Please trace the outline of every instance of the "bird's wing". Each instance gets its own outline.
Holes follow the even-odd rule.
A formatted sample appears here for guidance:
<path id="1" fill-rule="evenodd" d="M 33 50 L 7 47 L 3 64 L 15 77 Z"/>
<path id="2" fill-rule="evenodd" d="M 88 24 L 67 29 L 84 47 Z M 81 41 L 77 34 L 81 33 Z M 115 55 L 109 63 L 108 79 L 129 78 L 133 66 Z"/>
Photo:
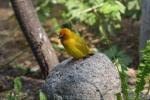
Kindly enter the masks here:
<path id="1" fill-rule="evenodd" d="M 89 53 L 90 50 L 85 41 L 82 37 L 76 36 L 76 39 L 74 39 L 78 41 L 74 42 L 77 44 L 75 44 L 78 49 L 82 52 L 84 53 L 84 55 L 90 54 Z"/>
<path id="2" fill-rule="evenodd" d="M 85 55 L 81 49 L 82 47 L 80 43 L 79 44 L 78 40 L 75 39 L 77 38 L 70 38 L 72 39 L 65 40 L 64 39 L 63 44 L 67 52 L 71 55 L 76 58 L 79 58 L 79 55 L 81 57 Z M 80 41 L 80 40 L 79 39 L 79 41 Z M 77 42 L 78 42 L 78 43 L 77 44 Z"/>

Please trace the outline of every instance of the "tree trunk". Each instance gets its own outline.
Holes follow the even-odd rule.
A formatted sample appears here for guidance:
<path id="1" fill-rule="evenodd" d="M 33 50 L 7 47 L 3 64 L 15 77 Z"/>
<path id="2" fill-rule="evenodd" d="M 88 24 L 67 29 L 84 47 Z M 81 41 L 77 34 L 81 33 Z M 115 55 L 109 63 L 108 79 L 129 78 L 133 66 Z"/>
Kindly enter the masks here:
<path id="1" fill-rule="evenodd" d="M 144 0 L 140 1 L 142 2 L 142 18 L 141 25 L 140 40 L 140 50 L 144 48 L 145 48 L 147 40 L 149 40 L 150 38 L 150 0 Z"/>
<path id="2" fill-rule="evenodd" d="M 54 66 L 59 63 L 56 55 L 52 47 L 47 35 L 44 30 L 41 26 L 41 25 L 37 16 L 36 12 L 34 8 L 31 0 L 11 0 L 12 6 L 14 10 L 16 17 L 25 36 L 32 50 L 32 51 L 36 58 L 40 66 L 42 72 L 45 78 L 48 74 L 48 71 L 51 71 L 53 67 Z"/>

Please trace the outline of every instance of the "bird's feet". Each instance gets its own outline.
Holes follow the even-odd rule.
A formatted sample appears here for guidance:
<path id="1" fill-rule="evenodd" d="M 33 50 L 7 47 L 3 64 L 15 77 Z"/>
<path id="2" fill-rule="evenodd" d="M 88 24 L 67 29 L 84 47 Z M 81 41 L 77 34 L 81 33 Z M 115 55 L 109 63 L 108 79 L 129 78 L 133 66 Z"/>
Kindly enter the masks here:
<path id="1" fill-rule="evenodd" d="M 91 53 L 83 57 L 83 59 L 89 58 L 89 57 L 94 55 L 94 53 Z"/>

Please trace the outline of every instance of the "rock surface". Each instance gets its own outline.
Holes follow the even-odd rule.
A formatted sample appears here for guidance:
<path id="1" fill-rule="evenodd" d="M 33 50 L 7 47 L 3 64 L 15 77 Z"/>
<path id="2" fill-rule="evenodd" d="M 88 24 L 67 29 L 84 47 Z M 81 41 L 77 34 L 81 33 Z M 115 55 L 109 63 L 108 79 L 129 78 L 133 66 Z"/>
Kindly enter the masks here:
<path id="1" fill-rule="evenodd" d="M 116 98 L 115 94 L 120 92 L 121 90 L 121 85 L 119 75 L 116 68 L 110 60 L 105 55 L 101 53 L 98 53 L 94 55 L 87 58 L 74 61 L 71 58 L 64 61 L 56 66 L 52 71 L 47 78 L 46 82 L 43 86 L 43 92 L 47 95 L 49 100 L 116 100 Z"/>

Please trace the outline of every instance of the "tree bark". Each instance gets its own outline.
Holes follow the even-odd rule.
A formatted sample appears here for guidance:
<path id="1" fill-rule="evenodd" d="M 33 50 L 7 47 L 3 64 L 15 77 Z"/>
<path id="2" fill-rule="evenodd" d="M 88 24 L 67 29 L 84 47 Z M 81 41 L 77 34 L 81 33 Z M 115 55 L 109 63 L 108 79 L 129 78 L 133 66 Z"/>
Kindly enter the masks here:
<path id="1" fill-rule="evenodd" d="M 142 16 L 141 25 L 140 40 L 140 50 L 144 48 L 145 48 L 147 40 L 149 40 L 150 38 L 150 0 L 144 0 L 140 1 L 142 2 Z"/>
<path id="2" fill-rule="evenodd" d="M 52 47 L 47 35 L 44 30 L 41 26 L 41 25 L 37 16 L 36 12 L 34 8 L 31 0 L 11 0 L 12 6 L 14 10 L 16 17 L 25 36 L 31 48 L 33 53 L 37 60 L 40 66 L 41 71 L 45 78 L 48 74 L 48 72 L 52 70 L 53 66 L 56 66 L 54 65 L 58 64 L 58 60 L 56 55 Z"/>

